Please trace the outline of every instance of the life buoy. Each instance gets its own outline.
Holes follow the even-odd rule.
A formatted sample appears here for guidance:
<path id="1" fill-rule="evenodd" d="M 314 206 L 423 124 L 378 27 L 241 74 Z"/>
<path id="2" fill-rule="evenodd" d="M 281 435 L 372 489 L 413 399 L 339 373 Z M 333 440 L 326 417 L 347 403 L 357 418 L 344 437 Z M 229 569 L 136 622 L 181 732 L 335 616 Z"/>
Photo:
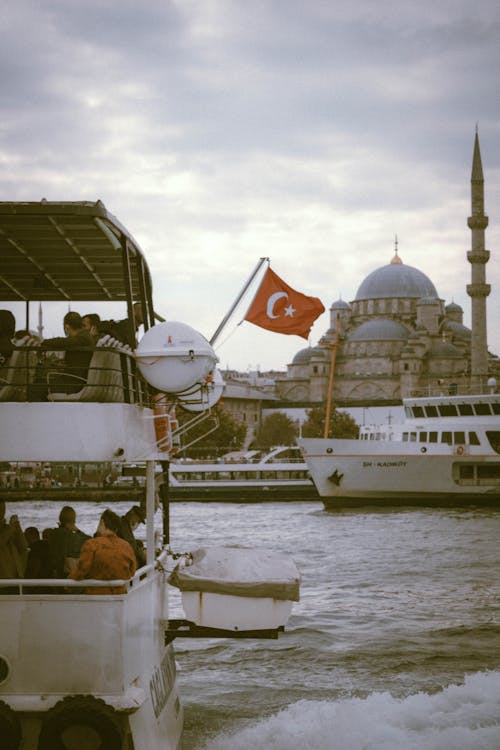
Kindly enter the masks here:
<path id="1" fill-rule="evenodd" d="M 22 734 L 20 721 L 18 717 L 12 709 L 4 702 L 0 700 L 0 733 L 2 750 L 17 750 L 20 746 Z"/>
<path id="2" fill-rule="evenodd" d="M 89 730 L 94 733 L 100 741 L 99 747 L 108 750 L 122 750 L 122 733 L 118 716 L 114 710 L 102 700 L 88 695 L 78 695 L 64 698 L 48 711 L 43 721 L 38 742 L 38 750 L 65 750 L 68 746 L 64 739 L 65 735 L 69 741 L 71 737 L 72 746 L 76 746 L 78 734 Z"/>

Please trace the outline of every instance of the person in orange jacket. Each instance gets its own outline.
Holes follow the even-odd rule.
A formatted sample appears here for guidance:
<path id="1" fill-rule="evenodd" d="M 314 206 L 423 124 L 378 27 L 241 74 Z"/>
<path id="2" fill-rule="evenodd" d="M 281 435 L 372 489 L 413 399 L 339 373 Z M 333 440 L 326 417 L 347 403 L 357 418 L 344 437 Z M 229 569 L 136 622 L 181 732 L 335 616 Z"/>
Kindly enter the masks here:
<path id="1" fill-rule="evenodd" d="M 77 564 L 68 577 L 77 580 L 128 580 L 133 576 L 136 570 L 136 560 L 134 552 L 129 543 L 117 536 L 120 525 L 120 518 L 111 509 L 106 509 L 101 516 L 97 531 L 97 536 L 88 540 L 83 544 Z M 126 593 L 126 586 L 109 586 L 107 587 L 86 587 L 85 594 L 119 594 Z"/>

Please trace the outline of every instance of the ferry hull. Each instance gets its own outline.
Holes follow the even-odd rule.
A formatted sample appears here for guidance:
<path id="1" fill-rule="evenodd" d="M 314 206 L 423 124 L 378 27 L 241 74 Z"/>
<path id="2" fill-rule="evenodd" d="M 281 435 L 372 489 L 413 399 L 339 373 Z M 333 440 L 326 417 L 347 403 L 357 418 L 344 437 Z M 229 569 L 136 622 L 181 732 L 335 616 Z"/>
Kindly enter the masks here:
<path id="1" fill-rule="evenodd" d="M 421 448 L 403 444 L 390 446 L 382 441 L 369 443 L 370 452 L 362 453 L 362 446 L 358 440 L 339 440 L 305 439 L 301 444 L 319 494 L 327 509 L 369 506 L 463 506 L 473 504 L 500 506 L 500 456 L 486 456 L 467 450 L 454 451 L 451 446 L 438 446 L 434 455 L 420 452 Z"/>

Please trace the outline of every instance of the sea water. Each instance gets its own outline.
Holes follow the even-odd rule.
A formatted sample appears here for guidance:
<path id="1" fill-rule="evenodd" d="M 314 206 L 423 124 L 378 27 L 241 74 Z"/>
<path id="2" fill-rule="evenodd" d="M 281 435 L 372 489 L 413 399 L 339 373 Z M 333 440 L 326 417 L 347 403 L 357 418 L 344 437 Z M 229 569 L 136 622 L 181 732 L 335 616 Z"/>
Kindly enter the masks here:
<path id="1" fill-rule="evenodd" d="M 230 544 L 271 548 L 292 555 L 302 575 L 301 594 L 285 631 L 277 640 L 179 639 L 175 641 L 181 695 L 185 711 L 184 750 L 500 750 L 500 511 L 477 508 L 434 510 L 407 508 L 326 512 L 320 502 L 282 502 L 256 504 L 176 503 L 171 506 L 171 548 L 178 553 L 200 546 Z M 17 513 L 25 526 L 33 524 L 41 528 L 56 524 L 58 508 L 53 505 L 12 503 L 7 512 Z M 75 502 L 80 527 L 93 534 L 101 507 Z M 183 617 L 178 591 L 172 590 L 172 616 Z M 113 509 L 123 514 L 128 505 L 114 504 Z"/>

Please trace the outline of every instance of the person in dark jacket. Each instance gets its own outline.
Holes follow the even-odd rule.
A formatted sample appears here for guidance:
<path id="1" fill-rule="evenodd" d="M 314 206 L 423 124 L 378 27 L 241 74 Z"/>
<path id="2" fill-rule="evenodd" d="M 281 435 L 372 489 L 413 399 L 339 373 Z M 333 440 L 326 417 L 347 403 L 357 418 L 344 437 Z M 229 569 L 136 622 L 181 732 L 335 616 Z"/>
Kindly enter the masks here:
<path id="1" fill-rule="evenodd" d="M 16 325 L 15 318 L 11 311 L 4 309 L 0 309 L 0 369 L 6 367 L 7 367 L 9 360 L 14 348 L 13 338 L 15 333 L 15 327 Z"/>
<path id="2" fill-rule="evenodd" d="M 45 350 L 64 350 L 64 355 L 60 374 L 55 378 L 51 390 L 68 393 L 76 393 L 82 388 L 87 378 L 89 366 L 95 344 L 91 335 L 83 326 L 81 317 L 79 313 L 71 311 L 64 316 L 64 329 L 66 336 L 46 339 L 41 343 L 41 348 Z"/>
<path id="3" fill-rule="evenodd" d="M 139 523 L 145 523 L 145 514 L 143 510 L 140 506 L 134 506 L 128 510 L 124 516 L 120 517 L 120 524 L 117 535 L 129 543 L 133 550 L 136 558 L 138 569 L 146 564 L 146 555 L 144 547 L 141 541 L 136 539 L 134 535 L 134 531 L 138 527 Z"/>
<path id="4" fill-rule="evenodd" d="M 51 529 L 48 535 L 52 572 L 53 578 L 63 578 L 67 576 L 76 565 L 83 545 L 90 537 L 76 527 L 76 511 L 70 506 L 64 506 L 61 510 L 59 516 L 59 528 Z"/>

